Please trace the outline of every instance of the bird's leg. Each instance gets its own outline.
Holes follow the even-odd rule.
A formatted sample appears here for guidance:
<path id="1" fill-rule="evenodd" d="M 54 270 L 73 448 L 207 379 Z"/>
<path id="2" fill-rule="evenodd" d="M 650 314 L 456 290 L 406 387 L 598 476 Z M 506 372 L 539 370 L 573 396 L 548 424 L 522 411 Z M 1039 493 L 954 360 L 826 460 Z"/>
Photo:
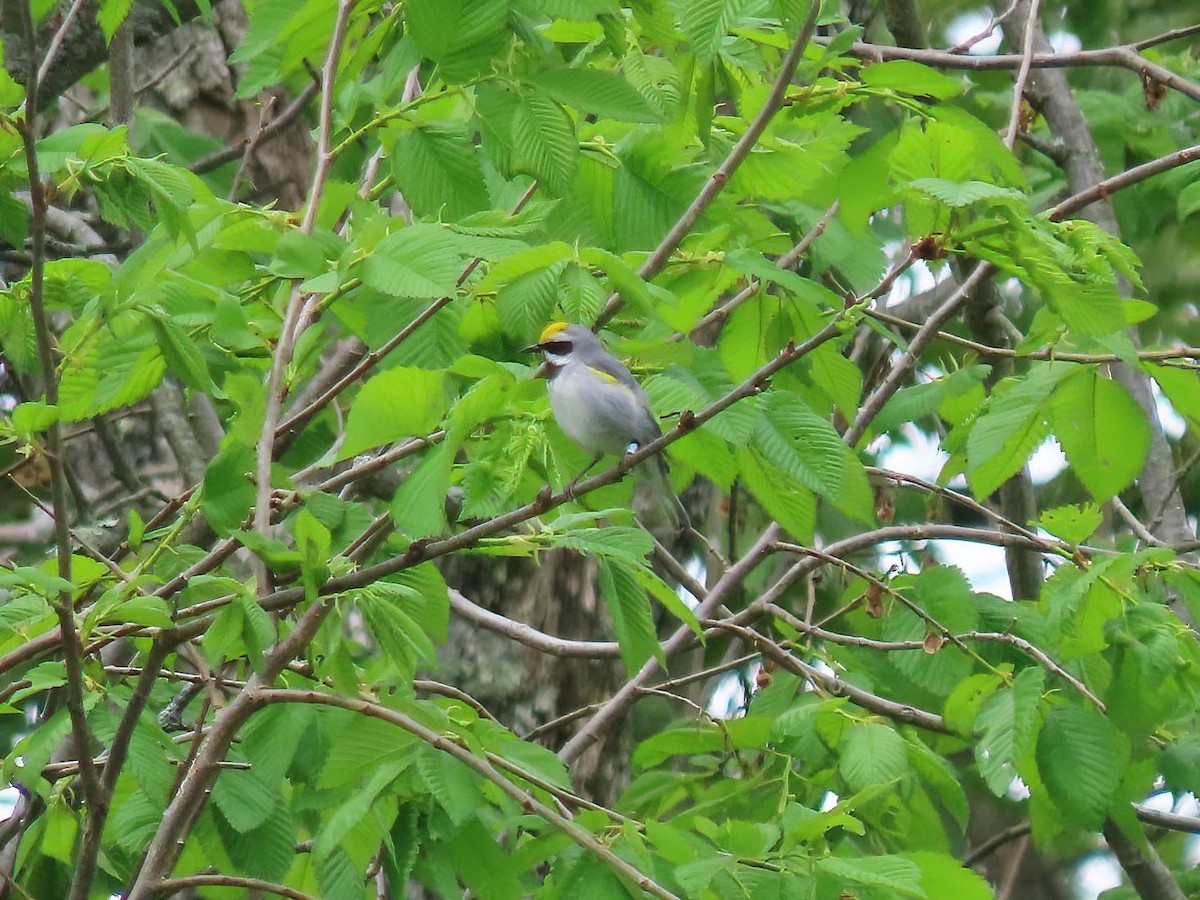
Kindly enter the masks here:
<path id="1" fill-rule="evenodd" d="M 597 454 L 587 466 L 577 475 L 572 480 L 564 489 L 563 492 L 569 499 L 574 499 L 574 493 L 577 486 L 583 479 L 596 465 L 603 457 L 603 454 Z"/>

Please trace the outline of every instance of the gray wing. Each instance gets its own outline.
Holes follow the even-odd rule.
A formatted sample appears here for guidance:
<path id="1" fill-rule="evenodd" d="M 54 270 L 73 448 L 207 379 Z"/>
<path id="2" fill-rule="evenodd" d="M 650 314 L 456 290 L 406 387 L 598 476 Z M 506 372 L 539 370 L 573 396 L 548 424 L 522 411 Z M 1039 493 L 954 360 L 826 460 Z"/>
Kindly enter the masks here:
<path id="1" fill-rule="evenodd" d="M 626 366 L 614 357 L 606 356 L 594 364 L 589 364 L 594 368 L 612 377 L 635 393 L 643 401 L 646 411 L 645 417 L 642 423 L 637 436 L 639 443 L 645 443 L 657 437 L 662 433 L 658 422 L 651 409 L 649 400 L 643 388 Z"/>
<path id="2" fill-rule="evenodd" d="M 632 375 L 628 368 L 616 358 L 607 353 L 594 363 L 589 363 L 590 366 L 615 378 L 621 383 L 641 393 L 642 389 L 638 382 Z"/>

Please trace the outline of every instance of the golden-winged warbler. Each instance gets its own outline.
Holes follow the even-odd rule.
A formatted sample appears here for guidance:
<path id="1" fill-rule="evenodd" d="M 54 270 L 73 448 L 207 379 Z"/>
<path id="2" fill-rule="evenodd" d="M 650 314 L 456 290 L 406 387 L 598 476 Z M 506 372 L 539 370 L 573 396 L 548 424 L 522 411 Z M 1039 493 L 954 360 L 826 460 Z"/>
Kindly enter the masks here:
<path id="1" fill-rule="evenodd" d="M 599 458 L 605 454 L 620 455 L 634 451 L 660 436 L 661 431 L 644 390 L 625 365 L 605 348 L 596 335 L 582 325 L 555 321 L 543 330 L 537 343 L 526 348 L 525 352 L 540 352 L 545 360 L 539 373 L 547 380 L 547 389 L 553 413 L 562 431 L 579 446 Z M 654 457 L 646 469 L 655 490 L 664 494 L 662 505 L 672 526 L 686 524 L 686 516 L 669 483 L 665 461 L 660 454 Z"/>

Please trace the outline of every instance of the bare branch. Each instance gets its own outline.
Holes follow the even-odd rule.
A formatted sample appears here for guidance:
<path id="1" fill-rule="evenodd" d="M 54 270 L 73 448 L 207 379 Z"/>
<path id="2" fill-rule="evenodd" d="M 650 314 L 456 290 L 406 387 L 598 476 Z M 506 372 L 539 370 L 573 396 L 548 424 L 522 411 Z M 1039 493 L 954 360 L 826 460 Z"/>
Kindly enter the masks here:
<path id="1" fill-rule="evenodd" d="M 1021 61 L 1015 83 L 1008 126 L 1004 138 L 1004 143 L 1010 150 L 1014 149 L 1018 136 L 1022 130 L 1022 112 L 1025 88 L 1029 77 L 1034 46 L 1035 30 L 1040 0 L 1030 0 L 1030 8 L 1026 27 Z"/>
<path id="2" fill-rule="evenodd" d="M 261 130 L 256 136 L 257 145 L 262 146 L 276 137 L 302 113 L 321 87 L 317 83 L 309 82 L 284 110 Z M 223 148 L 195 161 L 188 166 L 189 170 L 196 174 L 205 174 L 229 162 L 236 160 L 244 154 L 248 140 L 238 144 Z"/>
<path id="3" fill-rule="evenodd" d="M 208 873 L 165 879 L 158 884 L 155 893 L 165 894 L 187 891 L 193 888 L 210 886 L 217 887 L 240 887 L 249 892 L 264 892 L 296 900 L 318 900 L 314 896 L 283 885 L 252 877 L 224 874 Z"/>
<path id="4" fill-rule="evenodd" d="M 612 641 L 578 641 L 559 638 L 537 630 L 530 626 L 478 606 L 455 589 L 449 589 L 450 607 L 459 615 L 465 619 L 540 652 L 564 658 L 583 658 L 587 659 L 618 658 L 620 654 L 619 644 Z"/>
<path id="5" fill-rule="evenodd" d="M 1146 59 L 1137 52 L 1136 45 L 1122 45 L 1117 47 L 1095 50 L 1083 50 L 1070 53 L 1053 53 L 1035 52 L 1028 58 L 1032 69 L 1056 69 L 1076 67 L 1113 67 L 1127 69 L 1200 101 L 1200 85 Z M 960 55 L 952 52 L 896 47 L 860 42 L 855 42 L 847 52 L 860 59 L 878 62 L 900 59 L 916 61 L 932 67 L 978 71 L 1019 69 L 1025 57 L 1021 54 L 1008 54 L 989 56 Z M 827 44 L 830 39 L 819 37 L 814 40 L 820 44 Z"/>
<path id="6" fill-rule="evenodd" d="M 44 296 L 45 240 L 47 206 L 46 185 L 42 182 L 36 149 L 38 97 L 41 79 L 33 51 L 37 39 L 28 3 L 19 3 L 29 50 L 25 118 L 16 123 L 22 142 L 30 190 L 31 217 L 29 227 L 32 254 L 28 303 L 33 322 L 46 404 L 53 409 L 59 404 L 57 354 L 53 345 Z M 86 719 L 81 649 L 75 626 L 73 598 L 70 590 L 61 590 L 53 605 L 58 619 L 67 678 L 65 694 L 74 741 L 85 761 L 80 772 L 85 795 L 90 803 L 100 801 L 100 782 L 90 759 L 93 738 Z M 46 429 L 46 443 L 50 474 L 58 577 L 69 582 L 72 576 L 70 534 L 68 517 L 67 480 L 63 457 L 60 425 L 56 419 Z"/>

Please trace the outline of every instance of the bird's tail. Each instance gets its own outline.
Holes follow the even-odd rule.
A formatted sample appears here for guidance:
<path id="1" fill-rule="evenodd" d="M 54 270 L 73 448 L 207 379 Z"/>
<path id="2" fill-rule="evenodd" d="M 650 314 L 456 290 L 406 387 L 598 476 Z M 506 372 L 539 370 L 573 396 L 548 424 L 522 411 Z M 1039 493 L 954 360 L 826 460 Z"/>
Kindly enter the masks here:
<path id="1" fill-rule="evenodd" d="M 660 526 L 667 526 L 677 534 L 691 528 L 690 520 L 684 507 L 671 485 L 667 463 L 660 453 L 640 467 L 642 475 L 634 489 L 634 506 L 637 517 L 649 530 L 654 531 Z"/>

